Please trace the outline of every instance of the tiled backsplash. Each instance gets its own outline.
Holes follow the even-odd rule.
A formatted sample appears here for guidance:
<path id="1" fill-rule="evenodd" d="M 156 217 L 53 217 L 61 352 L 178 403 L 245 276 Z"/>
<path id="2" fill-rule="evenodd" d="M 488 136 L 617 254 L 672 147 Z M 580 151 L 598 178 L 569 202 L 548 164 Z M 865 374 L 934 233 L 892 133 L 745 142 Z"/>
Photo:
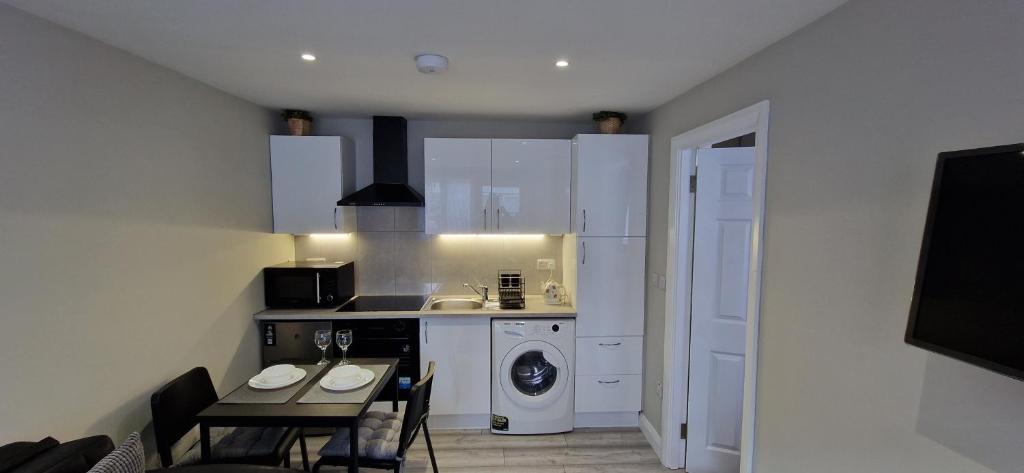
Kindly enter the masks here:
<path id="1" fill-rule="evenodd" d="M 541 294 L 541 282 L 548 280 L 549 270 L 536 270 L 536 260 L 540 258 L 555 259 L 556 265 L 552 278 L 562 282 L 562 236 L 534 235 L 428 235 L 424 233 L 424 216 L 422 207 L 360 207 L 357 211 L 358 232 L 344 235 L 295 236 L 295 254 L 297 260 L 322 257 L 330 261 L 356 261 L 357 292 L 361 294 L 466 294 L 472 292 L 462 286 L 465 282 L 487 285 L 496 289 L 498 269 L 520 269 L 526 278 L 527 294 Z"/>

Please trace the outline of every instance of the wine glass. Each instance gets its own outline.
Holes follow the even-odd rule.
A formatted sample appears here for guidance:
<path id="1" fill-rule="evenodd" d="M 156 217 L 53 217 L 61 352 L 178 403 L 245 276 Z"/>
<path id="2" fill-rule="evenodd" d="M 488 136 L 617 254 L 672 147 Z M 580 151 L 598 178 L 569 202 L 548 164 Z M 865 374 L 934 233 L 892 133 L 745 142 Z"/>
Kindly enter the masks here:
<path id="1" fill-rule="evenodd" d="M 316 330 L 315 333 L 314 340 L 317 347 L 321 349 L 322 353 L 321 360 L 316 364 L 319 366 L 326 365 L 330 363 L 326 358 L 326 349 L 331 345 L 331 330 Z"/>
<path id="2" fill-rule="evenodd" d="M 336 343 L 342 350 L 343 354 L 343 358 L 339 365 L 347 365 L 351 363 L 347 359 L 347 349 L 353 342 L 353 335 L 352 330 L 339 330 L 336 335 Z"/>

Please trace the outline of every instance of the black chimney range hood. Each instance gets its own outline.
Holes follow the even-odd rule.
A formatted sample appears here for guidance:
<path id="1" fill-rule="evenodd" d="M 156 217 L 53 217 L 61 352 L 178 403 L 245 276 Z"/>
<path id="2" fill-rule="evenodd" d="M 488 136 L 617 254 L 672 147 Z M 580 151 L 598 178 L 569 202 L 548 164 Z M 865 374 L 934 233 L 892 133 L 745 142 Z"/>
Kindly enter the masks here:
<path id="1" fill-rule="evenodd" d="M 337 201 L 337 206 L 391 206 L 424 207 L 424 200 L 421 194 L 408 185 L 408 164 L 407 121 L 404 117 L 380 116 L 373 116 L 373 183 Z"/>

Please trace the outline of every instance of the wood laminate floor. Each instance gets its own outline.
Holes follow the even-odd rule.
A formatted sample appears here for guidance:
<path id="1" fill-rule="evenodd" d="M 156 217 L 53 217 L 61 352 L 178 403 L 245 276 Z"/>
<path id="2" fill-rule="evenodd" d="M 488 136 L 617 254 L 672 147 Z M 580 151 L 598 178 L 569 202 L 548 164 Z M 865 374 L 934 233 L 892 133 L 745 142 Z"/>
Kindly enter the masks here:
<path id="1" fill-rule="evenodd" d="M 430 431 L 440 471 L 446 473 L 625 473 L 683 472 L 662 467 L 656 455 L 637 428 L 588 428 L 565 434 L 521 436 L 494 435 L 485 430 Z M 409 454 L 405 471 L 411 473 L 431 473 L 431 469 L 426 447 L 421 432 Z M 316 453 L 329 437 L 308 437 L 311 464 L 317 459 Z M 292 468 L 301 468 L 301 459 L 297 445 L 292 454 Z M 345 469 L 334 467 L 323 467 L 323 473 L 342 473 Z M 374 472 L 383 471 L 362 467 L 360 471 Z"/>

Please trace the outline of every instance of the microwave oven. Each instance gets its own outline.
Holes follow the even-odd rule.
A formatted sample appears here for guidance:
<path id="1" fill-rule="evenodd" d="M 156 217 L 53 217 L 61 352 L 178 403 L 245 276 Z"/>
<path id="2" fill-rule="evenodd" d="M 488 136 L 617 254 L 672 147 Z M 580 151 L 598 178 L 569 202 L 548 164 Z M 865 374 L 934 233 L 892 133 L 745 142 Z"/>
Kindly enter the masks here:
<path id="1" fill-rule="evenodd" d="M 354 263 L 350 262 L 325 263 L 321 262 L 288 262 L 264 268 L 265 305 L 271 309 L 322 308 L 339 306 L 354 296 Z"/>

